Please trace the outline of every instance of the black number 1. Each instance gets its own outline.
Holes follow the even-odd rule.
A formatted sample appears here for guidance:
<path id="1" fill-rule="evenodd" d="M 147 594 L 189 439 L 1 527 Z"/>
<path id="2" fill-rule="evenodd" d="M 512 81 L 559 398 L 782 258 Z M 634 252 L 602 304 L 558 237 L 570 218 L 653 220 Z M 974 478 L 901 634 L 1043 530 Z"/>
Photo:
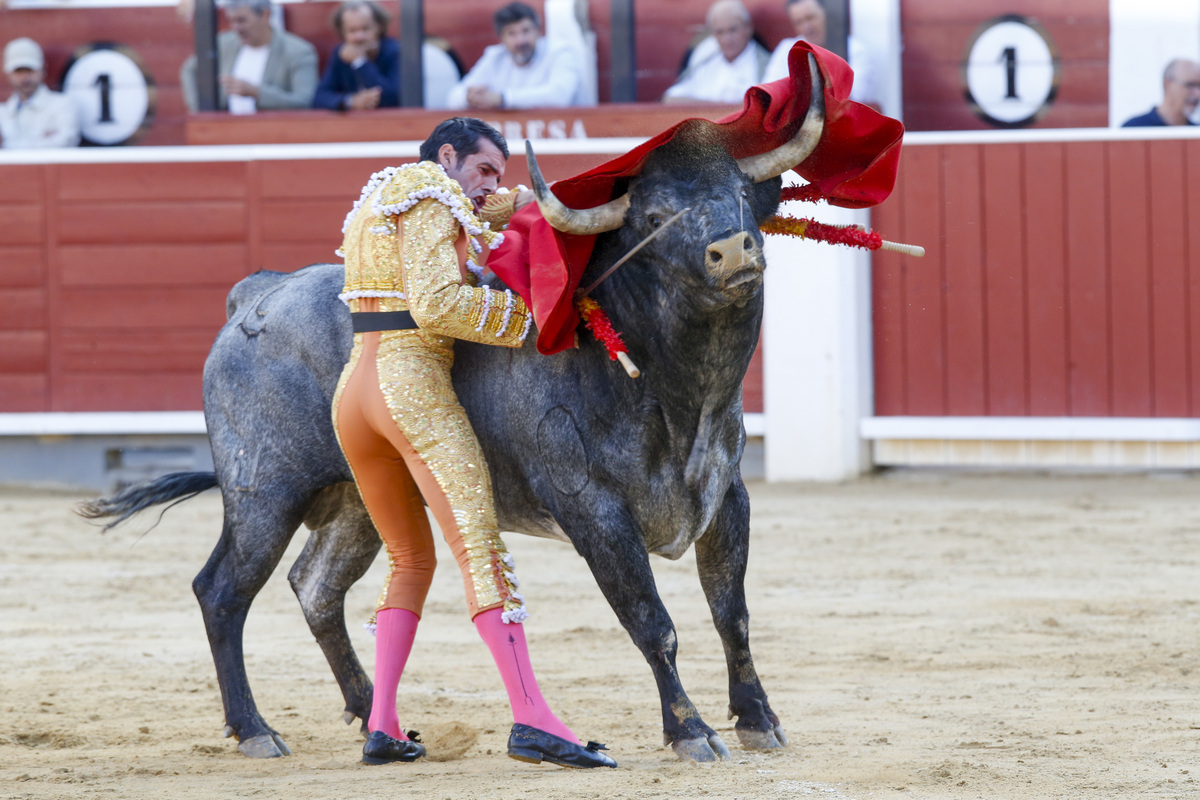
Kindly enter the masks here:
<path id="1" fill-rule="evenodd" d="M 100 104 L 101 108 L 99 122 L 113 122 L 111 107 L 111 77 L 107 74 L 99 74 L 94 84 L 99 87 L 100 95 Z"/>
<path id="2" fill-rule="evenodd" d="M 1016 51 L 1015 47 L 1007 47 L 1002 52 L 1001 59 L 1005 64 L 1007 84 L 1007 90 L 1005 95 L 1005 99 L 1019 99 L 1016 92 Z"/>

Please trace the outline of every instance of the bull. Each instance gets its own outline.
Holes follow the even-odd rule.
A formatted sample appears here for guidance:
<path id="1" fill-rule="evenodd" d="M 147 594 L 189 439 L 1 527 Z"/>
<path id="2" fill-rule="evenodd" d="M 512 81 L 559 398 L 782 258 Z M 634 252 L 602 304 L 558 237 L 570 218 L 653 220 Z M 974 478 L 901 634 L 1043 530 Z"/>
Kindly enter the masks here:
<path id="1" fill-rule="evenodd" d="M 738 465 L 745 445 L 740 388 L 759 336 L 763 307 L 762 223 L 779 206 L 781 173 L 804 160 L 820 140 L 825 106 L 815 67 L 811 108 L 793 140 L 770 152 L 735 161 L 704 120 L 687 122 L 673 140 L 653 151 L 623 195 L 594 210 L 567 209 L 548 189 L 531 155 L 530 168 L 542 215 L 560 231 L 599 234 L 583 280 L 586 286 L 683 207 L 691 209 L 591 292 L 617 323 L 645 377 L 631 381 L 588 336 L 575 349 L 546 358 L 531 345 L 511 351 L 459 342 L 453 380 L 488 458 L 501 528 L 569 541 L 587 563 L 614 612 L 650 666 L 659 691 L 665 740 L 683 760 L 728 759 L 730 750 L 689 699 L 676 672 L 676 632 L 656 590 L 649 554 L 676 559 L 695 546 L 699 577 L 727 657 L 730 714 L 744 748 L 782 748 L 788 740 L 756 673 L 751 654 L 745 588 L 750 506 Z M 93 501 L 81 513 L 116 524 L 142 509 L 219 486 L 224 504 L 224 524 L 215 549 L 194 581 L 219 679 L 227 730 L 247 757 L 287 755 L 288 745 L 258 712 L 243 662 L 243 627 L 251 604 L 302 522 L 312 533 L 289 573 L 290 584 L 342 690 L 346 722 L 369 717 L 372 687 L 347 636 L 344 594 L 366 571 L 381 547 L 336 441 L 330 418 L 331 396 L 352 344 L 350 317 L 336 297 L 343 281 L 340 265 L 312 265 L 291 274 L 260 272 L 239 282 L 228 296 L 227 317 L 204 368 L 204 407 L 216 472 L 175 473 Z"/>

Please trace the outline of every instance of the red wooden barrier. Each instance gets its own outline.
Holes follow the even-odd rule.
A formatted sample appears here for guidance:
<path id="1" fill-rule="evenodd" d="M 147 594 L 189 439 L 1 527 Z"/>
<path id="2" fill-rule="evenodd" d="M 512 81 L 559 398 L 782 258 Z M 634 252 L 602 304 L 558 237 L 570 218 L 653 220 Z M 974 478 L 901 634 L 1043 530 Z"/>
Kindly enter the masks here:
<path id="1" fill-rule="evenodd" d="M 1137 140 L 1132 132 L 1112 133 L 1091 141 L 1014 141 L 992 136 L 988 143 L 921 144 L 918 136 L 908 137 L 895 195 L 875 212 L 873 225 L 893 238 L 926 245 L 929 254 L 921 261 L 883 252 L 875 256 L 873 292 L 876 415 L 1189 417 L 1200 413 L 1200 223 L 1193 220 L 1200 203 L 1200 138 Z"/>
<path id="2" fill-rule="evenodd" d="M 225 297 L 234 282 L 260 268 L 291 271 L 311 263 L 335 261 L 343 218 L 369 176 L 380 168 L 411 159 L 391 157 L 248 161 L 0 165 L 0 325 L 0 412 L 190 410 L 201 409 L 201 372 L 208 349 L 225 318 Z M 583 172 L 609 155 L 547 155 L 539 159 L 549 180 Z M 746 401 L 746 411 L 761 412 L 761 368 L 757 358 Z M 523 158 L 513 158 L 506 176 L 506 185 L 529 181 Z"/>

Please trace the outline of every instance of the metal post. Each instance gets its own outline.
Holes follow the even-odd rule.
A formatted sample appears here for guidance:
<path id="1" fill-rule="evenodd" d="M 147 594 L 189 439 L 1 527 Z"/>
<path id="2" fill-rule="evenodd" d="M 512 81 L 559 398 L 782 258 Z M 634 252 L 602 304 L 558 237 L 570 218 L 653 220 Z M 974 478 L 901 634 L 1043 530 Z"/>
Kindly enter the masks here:
<path id="1" fill-rule="evenodd" d="M 217 109 L 218 89 L 218 63 L 216 39 L 217 35 L 217 19 L 215 0 L 194 0 L 194 45 L 197 62 L 196 81 L 199 111 L 213 111 Z"/>
<path id="2" fill-rule="evenodd" d="M 423 64 L 422 51 L 424 40 L 423 0 L 399 0 L 400 46 L 400 103 L 402 107 L 422 108 L 424 104 L 423 91 Z"/>
<path id="3" fill-rule="evenodd" d="M 611 101 L 617 103 L 630 103 L 637 102 L 634 0 L 611 0 L 610 7 L 611 42 Z"/>
<path id="4" fill-rule="evenodd" d="M 847 61 L 848 59 L 849 9 L 849 0 L 827 0 L 826 7 L 827 16 L 826 27 L 826 42 L 825 47 Z"/>

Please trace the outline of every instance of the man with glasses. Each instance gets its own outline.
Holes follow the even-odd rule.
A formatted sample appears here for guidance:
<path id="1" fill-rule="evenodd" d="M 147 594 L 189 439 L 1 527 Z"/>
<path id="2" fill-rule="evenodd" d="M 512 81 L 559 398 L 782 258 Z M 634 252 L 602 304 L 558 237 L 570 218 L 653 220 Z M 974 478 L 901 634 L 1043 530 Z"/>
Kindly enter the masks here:
<path id="1" fill-rule="evenodd" d="M 1193 125 L 1191 118 L 1200 103 L 1200 63 L 1187 59 L 1178 58 L 1171 61 L 1164 70 L 1163 79 L 1163 101 L 1146 113 L 1127 120 L 1121 127 L 1144 127 Z"/>

